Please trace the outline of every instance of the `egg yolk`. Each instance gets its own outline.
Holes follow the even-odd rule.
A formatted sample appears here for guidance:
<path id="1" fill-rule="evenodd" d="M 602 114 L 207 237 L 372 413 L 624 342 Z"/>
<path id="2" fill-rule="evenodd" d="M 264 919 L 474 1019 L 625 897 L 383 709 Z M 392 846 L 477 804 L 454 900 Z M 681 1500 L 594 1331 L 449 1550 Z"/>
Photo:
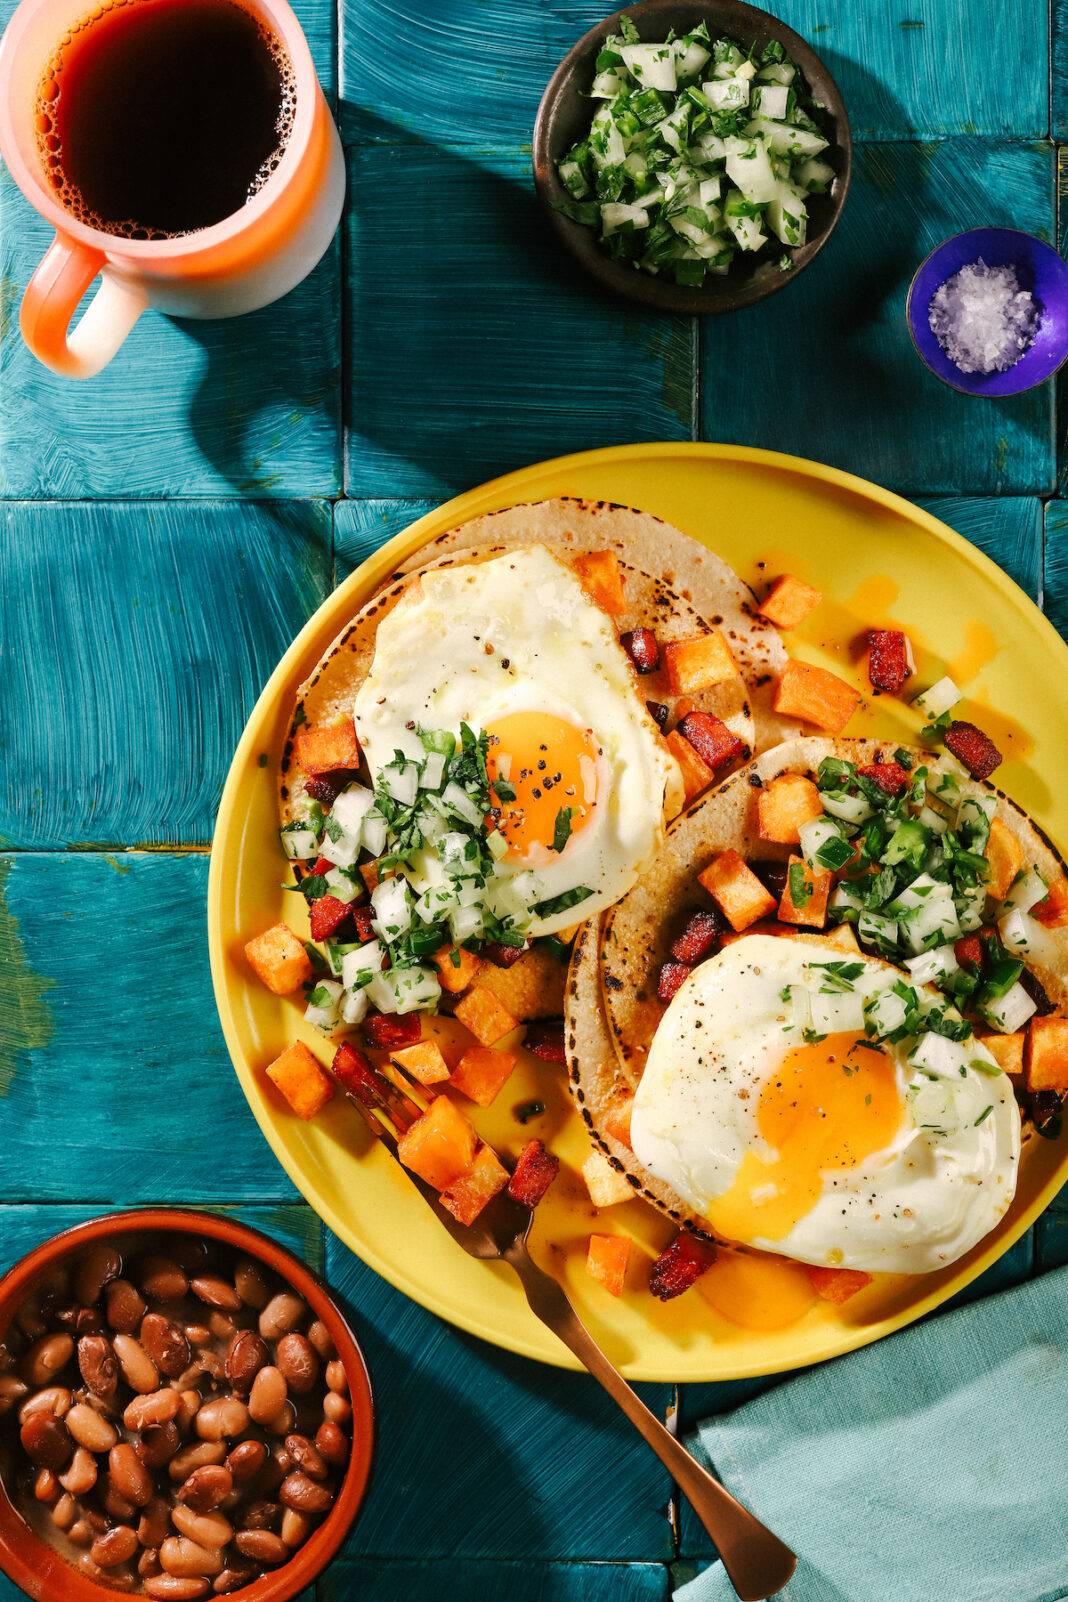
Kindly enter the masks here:
<path id="1" fill-rule="evenodd" d="M 557 716 L 538 711 L 509 714 L 488 727 L 487 771 L 500 817 L 497 826 L 508 846 L 508 857 L 525 859 L 554 849 L 554 841 L 575 836 L 587 826 L 596 806 L 599 749 L 592 732 Z M 503 796 L 494 788 L 499 777 L 505 785 Z"/>
<path id="2" fill-rule="evenodd" d="M 748 1150 L 729 1189 L 709 1203 L 705 1213 L 717 1231 L 733 1240 L 783 1240 L 824 1194 L 824 1174 L 853 1169 L 891 1144 L 902 1122 L 903 1110 L 891 1057 L 851 1033 L 836 1033 L 818 1042 L 793 1048 L 761 1088 L 756 1118 L 758 1132 L 775 1154 L 769 1161 Z"/>

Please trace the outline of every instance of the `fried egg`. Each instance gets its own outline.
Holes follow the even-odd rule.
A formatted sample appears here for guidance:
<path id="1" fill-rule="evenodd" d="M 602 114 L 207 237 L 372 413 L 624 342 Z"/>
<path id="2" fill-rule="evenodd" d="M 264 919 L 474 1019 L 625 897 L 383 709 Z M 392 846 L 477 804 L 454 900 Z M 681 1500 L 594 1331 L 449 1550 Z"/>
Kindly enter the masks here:
<path id="1" fill-rule="evenodd" d="M 682 804 L 680 772 L 637 692 L 632 670 L 608 616 L 591 601 L 572 570 L 537 544 L 481 563 L 429 570 L 422 574 L 378 627 L 371 671 L 356 696 L 355 728 L 373 776 L 400 751 L 420 756 L 419 727 L 458 734 L 462 723 L 489 736 L 488 775 L 507 782 L 497 827 L 507 847 L 496 868 L 501 876 L 524 874 L 524 893 L 537 904 L 585 887 L 593 893 L 560 913 L 534 919 L 530 932 L 541 935 L 583 919 L 621 898 L 651 862 L 663 839 L 665 822 Z"/>
<path id="2" fill-rule="evenodd" d="M 881 961 L 857 957 L 862 972 L 845 994 L 824 963 L 840 954 L 809 941 L 756 935 L 741 938 L 695 969 L 674 996 L 656 1031 L 634 1105 L 630 1134 L 635 1155 L 725 1238 L 813 1264 L 890 1272 L 925 1273 L 957 1260 L 994 1227 L 1013 1201 L 1020 1148 L 1020 1118 L 1010 1082 L 978 1040 L 969 1040 L 951 1074 L 931 1074 L 910 1064 L 907 1043 L 869 1042 L 862 1031 L 861 1003 L 903 976 Z M 799 1017 L 817 1017 L 829 1032 L 804 1026 Z"/>

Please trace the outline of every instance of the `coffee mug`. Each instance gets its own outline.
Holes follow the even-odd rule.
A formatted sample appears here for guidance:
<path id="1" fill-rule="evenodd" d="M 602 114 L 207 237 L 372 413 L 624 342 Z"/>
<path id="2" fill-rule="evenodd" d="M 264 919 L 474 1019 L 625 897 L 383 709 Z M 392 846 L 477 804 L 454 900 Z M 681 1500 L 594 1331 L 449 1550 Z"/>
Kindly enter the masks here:
<path id="1" fill-rule="evenodd" d="M 93 377 L 112 359 L 144 309 L 150 307 L 185 318 L 219 318 L 249 312 L 280 298 L 309 274 L 327 250 L 339 222 L 345 192 L 345 164 L 340 140 L 317 77 L 303 30 L 286 0 L 240 0 L 245 9 L 279 40 L 290 60 L 294 95 L 292 125 L 276 168 L 246 203 L 225 219 L 198 231 L 160 239 L 131 239 L 96 229 L 63 208 L 45 171 L 35 125 L 40 84 L 65 34 L 93 12 L 92 0 L 21 0 L 0 43 L 0 153 L 24 196 L 55 229 L 55 238 L 31 278 L 22 302 L 19 324 L 27 346 L 46 365 L 64 376 Z M 75 329 L 69 327 L 85 292 L 99 275 L 100 284 Z"/>

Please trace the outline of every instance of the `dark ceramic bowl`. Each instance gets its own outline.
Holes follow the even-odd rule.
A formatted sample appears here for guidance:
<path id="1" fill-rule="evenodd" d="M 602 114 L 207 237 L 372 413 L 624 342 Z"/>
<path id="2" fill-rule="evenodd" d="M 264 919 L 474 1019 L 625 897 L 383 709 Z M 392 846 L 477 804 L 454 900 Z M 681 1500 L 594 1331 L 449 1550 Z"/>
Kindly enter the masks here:
<path id="1" fill-rule="evenodd" d="M 1068 358 L 1068 265 L 1051 245 L 1027 233 L 1002 227 L 973 229 L 947 239 L 928 256 L 915 273 L 908 295 L 906 315 L 915 349 L 928 368 L 947 385 L 963 393 L 994 398 L 1016 395 L 1044 383 Z M 1013 366 L 1003 372 L 965 373 L 950 359 L 929 325 L 929 302 L 942 284 L 962 268 L 981 259 L 989 266 L 1014 266 L 1020 286 L 1032 294 L 1039 306 L 1039 322 L 1033 341 Z"/>
<path id="2" fill-rule="evenodd" d="M 333 1508 L 286 1563 L 233 1594 L 243 1602 L 289 1602 L 311 1584 L 332 1559 L 353 1522 L 367 1486 L 372 1458 L 374 1409 L 366 1367 L 353 1333 L 325 1285 L 294 1255 L 263 1234 L 228 1217 L 177 1209 L 153 1208 L 101 1216 L 59 1234 L 39 1245 L 0 1278 L 0 1341 L 4 1336 L 16 1310 L 49 1270 L 100 1240 L 121 1245 L 129 1235 L 179 1233 L 222 1243 L 260 1261 L 297 1291 L 328 1329 L 346 1372 L 352 1409 L 352 1452 Z M 14 1507 L 0 1481 L 0 1570 L 38 1602 L 103 1602 L 118 1595 L 72 1567 L 31 1529 Z"/>
<path id="3" fill-rule="evenodd" d="M 826 244 L 842 211 L 851 178 L 852 141 L 844 103 L 829 69 L 801 37 L 769 13 L 739 0 L 644 0 L 606 18 L 579 40 L 559 65 L 543 95 L 533 133 L 534 186 L 556 234 L 581 264 L 600 284 L 630 299 L 662 311 L 704 315 L 737 310 L 760 301 L 794 281 Z M 810 94 L 825 110 L 819 114 L 830 147 L 821 157 L 837 170 L 830 192 L 810 198 L 808 242 L 792 253 L 794 269 L 784 272 L 778 265 L 778 251 L 749 260 L 736 256 L 727 275 L 709 278 L 701 287 L 679 285 L 664 275 L 654 276 L 606 256 L 599 243 L 597 230 L 572 221 L 556 208 L 568 196 L 557 174 L 557 163 L 588 130 L 594 109 L 588 95 L 595 73 L 595 61 L 606 36 L 619 31 L 620 18 L 628 17 L 644 41 L 662 40 L 671 28 L 681 36 L 704 20 L 712 37 L 727 36 L 746 46 L 780 42 L 803 76 Z"/>

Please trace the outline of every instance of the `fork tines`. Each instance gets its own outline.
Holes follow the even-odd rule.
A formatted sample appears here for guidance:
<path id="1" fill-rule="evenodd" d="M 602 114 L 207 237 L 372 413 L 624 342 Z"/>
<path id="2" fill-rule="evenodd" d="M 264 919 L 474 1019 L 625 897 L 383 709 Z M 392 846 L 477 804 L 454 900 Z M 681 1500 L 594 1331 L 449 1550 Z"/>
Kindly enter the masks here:
<path id="1" fill-rule="evenodd" d="M 385 1131 L 399 1139 L 426 1110 L 426 1102 L 407 1077 L 392 1062 L 384 1069 L 376 1068 L 364 1052 L 345 1042 L 337 1049 L 331 1068 L 334 1077 L 346 1094 L 357 1103 L 375 1134 L 381 1136 Z"/>

